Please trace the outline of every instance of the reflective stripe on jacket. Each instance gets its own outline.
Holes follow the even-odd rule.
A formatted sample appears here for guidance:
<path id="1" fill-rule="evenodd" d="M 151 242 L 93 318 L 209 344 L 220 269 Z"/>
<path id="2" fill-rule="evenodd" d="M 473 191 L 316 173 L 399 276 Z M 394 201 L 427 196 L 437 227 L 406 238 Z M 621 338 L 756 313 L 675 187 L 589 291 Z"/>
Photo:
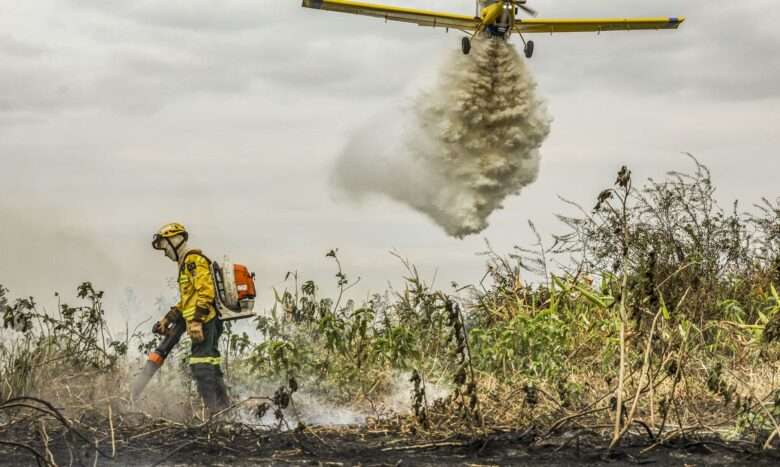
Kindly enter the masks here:
<path id="1" fill-rule="evenodd" d="M 180 298 L 177 307 L 186 321 L 191 321 L 197 307 L 206 308 L 209 312 L 203 323 L 208 322 L 216 316 L 216 311 L 214 307 L 215 290 L 209 260 L 198 250 L 190 250 L 183 257 L 180 266 L 178 279 Z"/>

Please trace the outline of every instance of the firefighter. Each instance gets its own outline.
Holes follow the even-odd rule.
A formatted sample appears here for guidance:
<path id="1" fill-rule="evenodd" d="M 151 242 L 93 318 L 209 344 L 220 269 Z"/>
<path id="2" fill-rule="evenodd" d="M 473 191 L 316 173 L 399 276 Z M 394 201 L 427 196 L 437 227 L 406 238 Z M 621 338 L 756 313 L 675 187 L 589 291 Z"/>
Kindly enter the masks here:
<path id="1" fill-rule="evenodd" d="M 163 251 L 165 256 L 178 264 L 179 301 L 153 328 L 153 332 L 164 335 L 170 323 L 180 319 L 185 320 L 187 332 L 192 341 L 190 363 L 191 371 L 199 393 L 209 413 L 214 414 L 230 406 L 221 368 L 221 357 L 218 349 L 219 339 L 223 331 L 223 323 L 217 313 L 214 301 L 215 291 L 209 259 L 199 250 L 189 248 L 187 242 L 189 235 L 183 225 L 176 223 L 165 224 L 154 236 L 152 244 L 154 249 Z"/>

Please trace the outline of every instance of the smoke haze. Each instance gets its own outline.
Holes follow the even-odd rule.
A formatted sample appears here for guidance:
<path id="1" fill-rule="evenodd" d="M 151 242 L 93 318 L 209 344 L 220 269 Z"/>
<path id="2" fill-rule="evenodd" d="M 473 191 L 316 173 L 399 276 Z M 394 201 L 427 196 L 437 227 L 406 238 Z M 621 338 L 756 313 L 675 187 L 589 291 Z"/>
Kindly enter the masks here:
<path id="1" fill-rule="evenodd" d="M 104 249 L 94 234 L 87 228 L 76 225 L 53 208 L 38 208 L 29 212 L 0 205 L 0 271 L 0 285 L 10 288 L 13 296 L 50 297 L 54 291 L 65 292 L 73 291 L 83 281 L 96 281 L 96 287 L 104 287 L 108 284 L 112 284 L 119 268 L 117 264 Z"/>
<path id="2" fill-rule="evenodd" d="M 551 120 L 544 104 L 535 94 L 536 84 L 525 64 L 513 45 L 503 40 L 480 39 L 474 41 L 471 53 L 467 56 L 455 51 L 445 63 L 434 88 L 419 95 L 409 115 L 411 123 L 401 129 L 401 145 L 388 142 L 388 122 L 381 122 L 382 134 L 373 129 L 356 134 L 337 161 L 333 176 L 335 186 L 357 199 L 371 193 L 384 194 L 425 214 L 445 230 L 448 235 L 459 238 L 482 231 L 487 227 L 490 214 L 501 207 L 505 198 L 520 191 L 537 178 L 540 158 L 539 149 L 549 132 Z M 392 148 L 383 150 L 379 139 Z"/>

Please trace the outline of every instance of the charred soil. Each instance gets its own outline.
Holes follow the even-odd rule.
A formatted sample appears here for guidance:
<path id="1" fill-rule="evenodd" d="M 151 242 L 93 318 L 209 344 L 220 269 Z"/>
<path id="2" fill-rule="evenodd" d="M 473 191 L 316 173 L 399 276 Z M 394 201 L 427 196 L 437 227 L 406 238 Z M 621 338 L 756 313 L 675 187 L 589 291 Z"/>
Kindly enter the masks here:
<path id="1" fill-rule="evenodd" d="M 610 451 L 608 434 L 585 429 L 572 430 L 551 435 L 532 429 L 521 431 L 495 431 L 484 436 L 455 435 L 439 439 L 369 426 L 332 428 L 303 426 L 287 431 L 270 431 L 240 424 L 224 423 L 202 426 L 185 426 L 164 421 L 146 422 L 141 426 L 128 425 L 115 427 L 113 433 L 92 430 L 96 443 L 89 443 L 66 430 L 45 431 L 43 422 L 3 433 L 6 439 L 27 440 L 27 448 L 7 451 L 0 465 L 102 465 L 106 466 L 297 465 L 470 465 L 566 466 L 575 465 L 741 466 L 745 465 L 762 466 L 778 465 L 780 458 L 776 450 L 762 451 L 760 446 L 748 441 L 724 441 L 718 437 L 693 434 L 655 443 L 639 434 L 625 437 L 620 446 Z"/>

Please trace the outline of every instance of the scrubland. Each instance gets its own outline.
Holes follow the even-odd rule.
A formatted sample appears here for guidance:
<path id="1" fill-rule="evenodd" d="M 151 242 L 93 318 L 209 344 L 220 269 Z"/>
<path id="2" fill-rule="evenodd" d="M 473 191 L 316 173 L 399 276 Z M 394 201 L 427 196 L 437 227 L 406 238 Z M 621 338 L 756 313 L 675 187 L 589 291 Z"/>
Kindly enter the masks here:
<path id="1" fill-rule="evenodd" d="M 405 460 L 409 463 L 557 463 L 597 459 L 639 461 L 679 451 L 716 462 L 777 462 L 780 439 L 780 205 L 766 198 L 749 205 L 718 206 L 709 172 L 693 158 L 691 174 L 670 173 L 662 180 L 636 183 L 627 167 L 605 181 L 605 189 L 584 205 L 566 201 L 562 209 L 576 214 L 559 217 L 566 232 L 504 254 L 485 249 L 486 274 L 478 284 L 436 288 L 423 279 L 409 260 L 399 257 L 407 272 L 400 286 L 358 301 L 351 296 L 353 283 L 334 249 L 325 255 L 334 263 L 336 293 L 330 298 L 301 272 L 286 274 L 287 289 L 274 290 L 276 304 L 253 322 L 256 334 L 239 333 L 228 326 L 222 352 L 235 407 L 206 419 L 187 373 L 185 344 L 137 404 L 127 399 L 128 385 L 143 353 L 154 346 L 153 336 L 140 331 L 107 329 L 101 293 L 90 282 L 79 286 L 79 306 L 61 304 L 56 313 L 44 313 L 32 299 L 16 299 L 0 287 L 4 329 L 0 346 L 0 451 L 9 462 L 46 465 L 192 463 L 327 462 L 378 464 Z"/>

